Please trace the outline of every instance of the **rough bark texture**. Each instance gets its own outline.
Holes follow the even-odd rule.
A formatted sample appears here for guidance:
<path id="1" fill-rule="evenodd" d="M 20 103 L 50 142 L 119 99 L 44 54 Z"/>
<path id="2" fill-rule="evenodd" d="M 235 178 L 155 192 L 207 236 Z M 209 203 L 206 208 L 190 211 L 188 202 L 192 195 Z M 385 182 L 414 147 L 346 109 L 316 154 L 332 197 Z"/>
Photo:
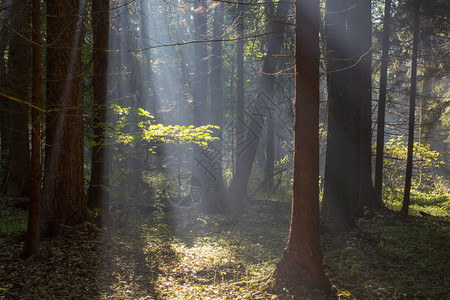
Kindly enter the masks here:
<path id="1" fill-rule="evenodd" d="M 390 39 L 391 5 L 391 0 L 386 0 L 385 5 L 383 23 L 382 51 L 380 73 L 380 84 L 378 104 L 377 129 L 376 163 L 375 168 L 375 182 L 374 201 L 374 205 L 379 207 L 383 205 L 382 197 L 383 175 L 384 145 L 384 136 L 386 100 L 387 86 L 387 79 L 389 56 Z"/>
<path id="2" fill-rule="evenodd" d="M 410 201 L 411 177 L 412 177 L 413 153 L 414 135 L 415 113 L 417 71 L 418 42 L 419 32 L 419 16 L 420 0 L 415 0 L 414 10 L 413 29 L 413 47 L 412 58 L 411 77 L 410 100 L 409 120 L 408 133 L 408 143 L 407 160 L 405 180 L 404 196 L 403 201 L 401 212 L 403 215 L 407 215 L 408 213 Z"/>
<path id="3" fill-rule="evenodd" d="M 29 136 L 28 119 L 29 121 L 29 108 L 27 105 L 10 100 L 8 110 L 10 115 L 9 132 L 9 170 L 7 188 L 7 193 L 12 196 L 29 196 L 30 182 L 30 159 Z M 8 94 L 19 99 L 29 99 L 30 84 L 31 55 L 30 46 L 24 38 L 15 33 L 10 31 L 9 59 L 8 60 Z M 26 30 L 29 28 L 29 1 L 18 1 L 9 8 L 13 12 L 9 20 L 11 27 L 18 32 L 27 36 Z"/>
<path id="4" fill-rule="evenodd" d="M 26 257 L 38 254 L 39 250 L 40 236 L 41 191 L 41 115 L 40 111 L 36 109 L 32 109 L 31 165 L 31 177 L 30 200 L 30 205 L 27 234 L 23 254 Z M 32 46 L 32 64 L 33 68 L 32 79 L 32 102 L 36 107 L 41 107 L 41 95 L 42 89 L 41 84 L 42 80 L 41 63 L 41 48 L 38 46 L 41 42 L 40 0 L 32 0 L 32 39 L 34 43 Z"/>
<path id="5" fill-rule="evenodd" d="M 82 19 L 78 0 L 48 0 L 47 5 L 47 37 L 46 44 L 51 45 L 47 49 L 47 109 L 51 112 L 47 114 L 45 162 L 44 183 L 44 193 L 43 197 L 48 209 L 46 233 L 51 236 L 57 234 L 61 223 L 72 225 L 80 223 L 85 219 L 85 212 L 83 166 L 83 131 L 81 85 L 81 63 Z"/>
<path id="6" fill-rule="evenodd" d="M 319 41 L 319 0 L 296 0 L 296 88 L 294 138 L 294 176 L 292 209 L 289 238 L 281 258 L 276 267 L 275 274 L 275 285 L 295 290 L 301 286 L 311 289 L 317 289 L 327 292 L 331 292 L 331 285 L 325 274 L 322 259 L 322 254 L 320 249 L 319 202 L 319 188 L 318 184 L 319 174 Z"/>
<path id="7" fill-rule="evenodd" d="M 353 213 L 352 192 L 352 149 L 351 144 L 352 118 L 348 116 L 352 109 L 346 87 L 349 80 L 347 72 L 349 66 L 346 57 L 346 50 L 341 38 L 346 36 L 346 21 L 345 16 L 346 2 L 342 0 L 328 0 L 326 4 L 325 31 L 327 49 L 328 93 L 328 128 L 323 202 L 322 203 L 322 214 L 330 223 L 334 224 L 337 230 L 350 228 L 355 226 Z"/>
<path id="8" fill-rule="evenodd" d="M 106 155 L 105 132 L 108 89 L 108 56 L 107 52 L 109 41 L 109 0 L 92 0 L 92 19 L 93 41 L 93 56 L 92 54 L 94 72 L 93 81 L 93 99 L 94 103 L 93 122 L 93 139 L 94 145 L 92 151 L 91 161 L 92 165 L 91 170 L 91 178 L 89 188 L 87 194 L 89 208 L 99 210 L 100 223 L 108 216 L 108 195 L 107 188 L 109 185 L 106 170 L 107 170 Z"/>

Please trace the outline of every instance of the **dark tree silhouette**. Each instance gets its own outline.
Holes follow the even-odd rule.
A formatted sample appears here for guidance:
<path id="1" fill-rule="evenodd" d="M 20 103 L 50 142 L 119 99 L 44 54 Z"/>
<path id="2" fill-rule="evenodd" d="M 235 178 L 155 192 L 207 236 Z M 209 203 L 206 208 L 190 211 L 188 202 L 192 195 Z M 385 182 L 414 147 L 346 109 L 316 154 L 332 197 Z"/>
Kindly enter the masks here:
<path id="1" fill-rule="evenodd" d="M 380 84 L 378 104 L 377 129 L 376 159 L 375 172 L 375 181 L 374 202 L 375 206 L 382 206 L 383 167 L 384 153 L 385 114 L 386 106 L 387 82 L 387 75 L 389 58 L 390 36 L 391 8 L 391 0 L 386 0 L 385 3 L 383 23 L 382 50 L 380 73 Z"/>
<path id="2" fill-rule="evenodd" d="M 30 207 L 27 234 L 23 252 L 25 257 L 38 254 L 39 250 L 40 236 L 41 195 L 41 113 L 38 109 L 32 108 L 32 126 L 31 149 L 31 174 Z M 32 102 L 35 107 L 41 107 L 42 78 L 41 61 L 41 49 L 39 45 L 41 44 L 41 23 L 40 0 L 32 0 L 32 63 L 33 68 L 32 79 Z"/>
<path id="3" fill-rule="evenodd" d="M 411 75 L 410 102 L 409 115 L 408 138 L 408 143 L 407 160 L 405 182 L 404 195 L 402 207 L 401 212 L 403 215 L 407 215 L 409 210 L 411 182 L 412 172 L 413 158 L 414 136 L 416 91 L 417 74 L 418 47 L 419 33 L 420 29 L 419 24 L 420 10 L 420 0 L 415 0 L 414 5 L 413 26 L 413 47 L 412 58 Z"/>
<path id="4" fill-rule="evenodd" d="M 346 21 L 345 14 L 350 4 L 340 0 L 326 2 L 325 31 L 327 51 L 328 93 L 328 128 L 325 171 L 324 192 L 322 204 L 322 214 L 328 221 L 337 225 L 337 229 L 341 228 L 346 229 L 355 226 L 352 197 L 353 178 L 352 141 L 352 133 L 353 119 L 349 112 L 353 112 L 352 103 L 347 87 L 349 84 L 350 78 L 348 73 L 351 63 L 347 56 L 346 46 L 342 39 L 346 34 Z"/>
<path id="5" fill-rule="evenodd" d="M 108 194 L 107 189 L 108 185 L 106 155 L 106 145 L 105 141 L 106 137 L 105 133 L 107 104 L 108 88 L 108 56 L 107 52 L 109 41 L 109 0 L 92 0 L 92 21 L 93 43 L 93 51 L 92 56 L 94 73 L 93 80 L 94 113 L 93 114 L 93 139 L 94 145 L 92 151 L 91 161 L 92 165 L 91 170 L 91 178 L 87 194 L 88 200 L 88 207 L 92 209 L 99 209 L 100 224 L 108 215 Z"/>

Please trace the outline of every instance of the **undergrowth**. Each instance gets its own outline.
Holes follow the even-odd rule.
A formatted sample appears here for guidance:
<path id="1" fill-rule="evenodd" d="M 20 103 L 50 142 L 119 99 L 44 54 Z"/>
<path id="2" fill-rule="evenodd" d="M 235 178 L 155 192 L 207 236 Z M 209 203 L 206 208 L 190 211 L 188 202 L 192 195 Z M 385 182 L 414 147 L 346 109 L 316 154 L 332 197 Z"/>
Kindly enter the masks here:
<path id="1" fill-rule="evenodd" d="M 23 236 L 11 235 L 9 239 L 0 239 L 0 246 L 4 254 L 0 258 L 0 298 L 9 299 L 120 299 L 274 299 L 293 299 L 288 291 L 270 292 L 265 284 L 272 273 L 286 243 L 289 227 L 289 210 L 273 211 L 247 212 L 242 221 L 234 222 L 224 215 L 205 215 L 192 211 L 154 212 L 150 214 L 135 214 L 128 225 L 99 230 L 87 224 L 76 228 L 65 228 L 62 235 L 54 240 L 43 240 L 40 257 L 25 261 L 19 258 L 20 250 L 23 245 Z M 332 298 L 349 299 L 407 299 L 412 298 L 445 299 L 450 288 L 450 225 L 446 209 L 436 207 L 437 200 L 413 198 L 412 204 L 418 206 L 417 211 L 425 211 L 429 206 L 428 214 L 401 218 L 391 210 L 378 211 L 358 221 L 358 230 L 337 238 L 326 234 L 322 235 L 322 242 L 326 272 L 333 285 L 335 294 Z M 324 298 L 321 294 L 312 294 L 299 299 Z"/>

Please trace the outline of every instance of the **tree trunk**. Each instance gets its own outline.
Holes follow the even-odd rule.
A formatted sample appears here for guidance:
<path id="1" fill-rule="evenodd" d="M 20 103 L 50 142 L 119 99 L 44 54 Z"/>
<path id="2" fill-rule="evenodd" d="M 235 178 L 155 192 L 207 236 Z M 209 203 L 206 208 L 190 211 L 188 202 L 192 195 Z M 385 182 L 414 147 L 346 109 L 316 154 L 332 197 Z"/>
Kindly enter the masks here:
<path id="1" fill-rule="evenodd" d="M 412 175 L 413 156 L 414 136 L 415 112 L 416 92 L 417 70 L 418 43 L 419 31 L 419 18 L 420 0 L 415 0 L 414 9 L 414 18 L 413 22 L 414 26 L 413 31 L 413 49 L 412 58 L 411 77 L 410 100 L 409 120 L 408 133 L 408 143 L 407 160 L 405 182 L 404 195 L 402 207 L 401 212 L 404 215 L 408 215 L 410 200 L 411 179 Z"/>
<path id="2" fill-rule="evenodd" d="M 264 186 L 266 191 L 271 191 L 273 187 L 274 160 L 274 146 L 275 132 L 273 116 L 267 120 L 267 130 L 266 153 L 265 167 L 264 180 Z"/>
<path id="3" fill-rule="evenodd" d="M 346 37 L 347 57 L 349 64 L 348 68 L 344 72 L 348 72 L 348 81 L 346 85 L 338 88 L 347 90 L 347 101 L 350 105 L 348 112 L 348 117 L 351 123 L 351 131 L 350 136 L 351 172 L 352 176 L 347 180 L 351 180 L 352 190 L 352 200 L 353 209 L 359 206 L 359 199 L 360 183 L 361 179 L 359 175 L 360 167 L 360 140 L 361 118 L 362 80 L 361 63 L 362 53 L 361 49 L 362 17 L 362 5 L 361 7 L 362 0 L 349 0 L 345 10 L 347 25 Z"/>
<path id="4" fill-rule="evenodd" d="M 29 214 L 27 235 L 24 247 L 23 254 L 26 258 L 32 255 L 37 255 L 39 251 L 40 235 L 41 192 L 41 112 L 37 109 L 32 109 L 31 167 L 31 175 L 30 206 Z M 32 49 L 32 64 L 33 68 L 32 79 L 32 103 L 37 107 L 41 106 L 42 79 L 41 64 L 41 50 L 40 45 L 42 41 L 41 36 L 41 27 L 40 0 L 32 0 L 32 38 L 33 42 Z"/>
<path id="5" fill-rule="evenodd" d="M 240 168 L 240 172 L 236 172 L 230 187 L 233 194 L 234 200 L 243 202 L 237 206 L 243 209 L 247 193 L 247 188 L 253 164 L 256 154 L 262 130 L 265 120 L 273 110 L 275 105 L 274 100 L 274 75 L 276 68 L 276 60 L 273 56 L 280 53 L 282 48 L 284 38 L 282 34 L 273 34 L 268 42 L 267 53 L 263 60 L 262 74 L 258 83 L 258 96 L 253 106 L 248 113 L 249 116 L 248 125 L 243 143 L 242 151 L 236 160 L 236 169 Z M 285 17 L 288 13 L 289 6 L 284 3 L 279 3 L 277 11 L 277 18 Z M 285 28 L 285 24 L 278 22 L 272 24 L 271 32 L 280 31 Z M 243 212 L 236 209 L 235 213 L 237 217 Z"/>
<path id="6" fill-rule="evenodd" d="M 30 182 L 30 157 L 28 121 L 29 117 L 29 108 L 26 104 L 10 101 L 8 107 L 10 121 L 9 126 L 10 133 L 9 140 L 9 173 L 7 187 L 7 193 L 13 197 L 29 196 Z M 10 32 L 10 40 L 8 64 L 8 94 L 19 99 L 29 99 L 29 90 L 31 62 L 31 56 L 30 47 L 24 39 L 24 38 L 13 32 Z M 12 4 L 11 11 L 14 11 L 9 19 L 11 27 L 18 32 L 26 36 L 29 25 L 29 0 Z"/>
<path id="7" fill-rule="evenodd" d="M 294 176 L 292 209 L 289 238 L 281 258 L 276 267 L 274 279 L 275 286 L 288 288 L 295 291 L 301 286 L 311 289 L 318 289 L 327 293 L 331 292 L 331 285 L 325 274 L 320 247 L 319 202 L 319 104 L 319 1 L 315 0 L 297 0 L 296 5 L 296 84 L 294 142 Z"/>
<path id="8" fill-rule="evenodd" d="M 47 107 L 48 111 L 46 126 L 46 144 L 44 180 L 44 192 L 43 197 L 48 209 L 48 217 L 46 227 L 47 235 L 52 236 L 58 233 L 61 223 L 72 225 L 80 224 L 85 219 L 86 205 L 84 198 L 83 156 L 83 122 L 82 115 L 83 109 L 81 89 L 81 57 L 82 21 L 79 0 L 47 0 L 47 7 L 47 61 Z"/>
<path id="9" fill-rule="evenodd" d="M 236 178 L 242 178 L 246 171 L 247 166 L 241 163 L 242 162 L 241 157 L 243 154 L 245 143 L 245 110 L 244 87 L 245 80 L 244 75 L 244 12 L 243 5 L 238 4 L 237 7 L 236 28 L 238 40 L 236 46 L 236 63 L 237 67 L 236 80 L 236 147 L 235 151 L 236 153 L 236 168 L 234 176 Z M 242 189 L 235 189 L 233 196 L 233 211 L 235 216 L 238 217 L 242 214 L 247 193 L 243 193 Z M 242 0 L 238 2 L 243 4 Z"/>
<path id="10" fill-rule="evenodd" d="M 193 146 L 193 167 L 191 185 L 195 185 L 202 190 L 201 201 L 206 212 L 211 213 L 219 212 L 216 196 L 211 189 L 213 185 L 214 177 L 210 163 L 210 151 L 199 146 Z M 207 103 L 207 75 L 208 71 L 207 48 L 207 43 L 196 43 L 194 50 L 195 54 L 193 86 L 194 112 L 194 126 L 200 126 L 206 125 Z M 205 0 L 197 0 L 194 12 L 194 16 L 195 40 L 206 40 L 207 36 L 207 4 Z"/>
<path id="11" fill-rule="evenodd" d="M 385 0 L 385 6 L 383 22 L 382 52 L 380 74 L 380 85 L 378 105 L 377 128 L 376 164 L 375 167 L 375 181 L 374 204 L 375 206 L 379 207 L 383 205 L 382 195 L 383 179 L 384 142 L 384 134 L 386 101 L 387 87 L 387 80 L 389 56 L 390 39 L 391 5 L 391 0 Z"/>
<path id="12" fill-rule="evenodd" d="M 215 165 L 214 169 L 215 177 L 214 183 L 215 187 L 219 192 L 223 192 L 224 185 L 223 181 L 222 158 L 223 154 L 222 149 L 223 117 L 224 101 L 222 81 L 222 67 L 223 63 L 222 42 L 213 42 L 211 50 L 210 82 L 211 96 L 211 111 L 210 115 L 212 115 L 211 124 L 221 127 L 213 132 L 215 136 L 220 138 L 212 143 L 212 151 L 214 151 L 216 159 L 214 163 Z M 223 3 L 218 3 L 214 10 L 213 33 L 213 39 L 222 39 L 224 32 L 224 17 L 225 11 Z"/>
<path id="13" fill-rule="evenodd" d="M 361 92 L 360 131 L 359 142 L 360 143 L 359 170 L 360 183 L 359 188 L 358 215 L 363 216 L 365 207 L 370 211 L 373 209 L 373 195 L 372 172 L 372 151 L 371 147 L 372 135 L 372 118 L 371 114 L 372 102 L 372 70 L 371 63 L 372 57 L 371 53 L 372 43 L 371 0 L 362 0 L 361 5 L 361 34 L 360 38 L 361 50 L 361 79 L 360 77 Z"/>
<path id="14" fill-rule="evenodd" d="M 6 191 L 6 186 L 8 174 L 8 129 L 8 100 L 4 97 L 0 95 L 0 143 L 1 147 L 0 152 L 0 194 L 4 194 Z M 8 28 L 3 25 L 0 31 L 0 90 L 6 91 L 7 84 L 6 82 L 7 74 L 5 58 L 7 43 Z M 4 18 L 3 14 L 0 15 Z"/>
<path id="15" fill-rule="evenodd" d="M 94 145 L 92 150 L 91 163 L 92 163 L 90 184 L 87 193 L 88 203 L 89 209 L 99 209 L 99 221 L 101 225 L 109 216 L 108 185 L 108 179 L 106 157 L 106 138 L 105 127 L 107 119 L 108 71 L 108 55 L 107 51 L 109 44 L 109 0 L 92 0 L 92 19 L 93 41 L 93 51 L 92 56 L 94 73 L 93 80 L 93 99 L 94 103 L 93 122 L 93 139 Z"/>
<path id="16" fill-rule="evenodd" d="M 345 230 L 355 226 L 352 198 L 352 150 L 351 146 L 352 124 L 352 118 L 348 116 L 352 109 L 348 93 L 346 87 L 350 80 L 347 72 L 349 65 L 347 61 L 345 45 L 342 41 L 342 37 L 346 36 L 346 27 L 345 12 L 347 7 L 344 0 L 328 0 L 326 4 L 325 33 L 327 46 L 328 98 L 328 127 L 324 189 L 324 194 L 322 204 L 322 215 L 331 223 L 335 225 L 336 230 Z"/>

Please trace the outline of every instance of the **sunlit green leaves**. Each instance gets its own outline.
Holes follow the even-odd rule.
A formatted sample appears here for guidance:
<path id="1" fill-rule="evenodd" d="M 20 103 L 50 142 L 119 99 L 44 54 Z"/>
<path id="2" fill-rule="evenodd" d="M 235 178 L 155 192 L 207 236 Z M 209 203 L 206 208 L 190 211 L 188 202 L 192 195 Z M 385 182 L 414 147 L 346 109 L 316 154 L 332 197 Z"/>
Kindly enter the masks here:
<path id="1" fill-rule="evenodd" d="M 205 147 L 212 141 L 217 138 L 212 136 L 212 130 L 219 127 L 210 125 L 196 127 L 192 125 L 189 126 L 154 124 L 154 117 L 147 111 L 141 108 L 129 107 L 122 107 L 114 104 L 113 109 L 118 118 L 115 124 L 113 134 L 115 142 L 121 144 L 133 144 L 140 141 L 174 143 L 182 145 L 199 145 Z"/>

